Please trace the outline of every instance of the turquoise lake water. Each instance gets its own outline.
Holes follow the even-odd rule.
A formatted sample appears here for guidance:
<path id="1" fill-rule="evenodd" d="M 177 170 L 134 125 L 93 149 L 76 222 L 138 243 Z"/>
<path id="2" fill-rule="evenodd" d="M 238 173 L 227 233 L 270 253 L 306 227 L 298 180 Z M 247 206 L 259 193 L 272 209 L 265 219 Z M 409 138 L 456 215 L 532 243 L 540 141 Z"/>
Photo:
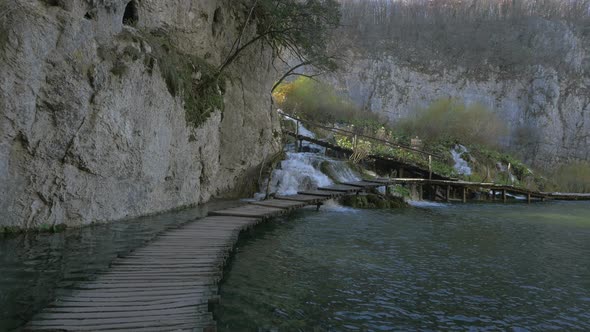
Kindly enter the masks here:
<path id="1" fill-rule="evenodd" d="M 222 305 L 218 314 L 220 331 L 370 331 L 419 330 L 530 331 L 565 330 L 590 330 L 590 203 L 552 202 L 528 205 L 524 204 L 436 204 L 419 208 L 379 211 L 358 210 L 334 207 L 318 212 L 307 210 L 260 228 L 254 237 L 241 241 L 221 289 Z"/>

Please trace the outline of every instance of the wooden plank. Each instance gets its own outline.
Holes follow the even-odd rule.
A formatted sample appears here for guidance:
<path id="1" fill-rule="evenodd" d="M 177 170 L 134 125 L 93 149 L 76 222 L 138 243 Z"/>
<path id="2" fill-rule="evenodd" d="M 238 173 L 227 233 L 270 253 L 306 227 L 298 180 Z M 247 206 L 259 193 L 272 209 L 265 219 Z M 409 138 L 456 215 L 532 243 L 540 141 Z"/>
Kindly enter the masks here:
<path id="1" fill-rule="evenodd" d="M 304 207 L 307 204 L 303 202 L 290 200 L 276 199 L 269 199 L 271 200 L 267 200 L 252 202 L 250 202 L 250 204 L 263 206 L 276 208 L 287 209 L 295 209 Z"/>
<path id="2" fill-rule="evenodd" d="M 361 181 L 357 181 L 355 182 L 341 182 L 340 184 L 357 187 L 364 188 L 374 188 L 383 186 L 386 184 L 376 183 L 378 182 Z"/>
<path id="3" fill-rule="evenodd" d="M 299 194 L 304 195 L 314 196 L 327 197 L 338 197 L 344 195 L 344 193 L 342 192 L 337 191 L 317 190 L 307 190 L 309 191 L 305 191 L 299 192 Z"/>
<path id="4" fill-rule="evenodd" d="M 310 205 L 319 203 L 328 199 L 328 198 L 323 197 L 319 196 L 305 195 L 297 194 L 299 195 L 285 196 L 278 196 L 275 198 L 283 200 L 289 200 L 303 202 Z"/>
<path id="5" fill-rule="evenodd" d="M 208 310 L 208 300 L 217 296 L 217 283 L 221 280 L 223 264 L 230 253 L 241 231 L 259 223 L 263 218 L 284 214 L 289 210 L 320 202 L 332 197 L 342 195 L 342 192 L 315 190 L 313 195 L 295 195 L 286 199 L 279 198 L 218 211 L 211 212 L 210 216 L 168 231 L 145 246 L 116 259 L 111 263 L 108 271 L 97 276 L 95 280 L 81 283 L 75 289 L 57 290 L 58 299 L 39 314 L 25 327 L 25 331 L 42 330 L 87 331 L 116 330 L 151 331 L 174 330 L 192 330 L 207 326 L 214 326 L 212 315 Z M 338 185 L 338 189 L 344 189 L 343 185 Z"/>
<path id="6" fill-rule="evenodd" d="M 371 178 L 373 179 L 368 178 L 366 179 L 362 180 L 366 182 L 377 183 L 383 185 L 387 185 L 392 184 L 392 180 L 394 179 L 382 178 Z"/>
<path id="7" fill-rule="evenodd" d="M 208 213 L 213 216 L 228 216 L 251 217 L 264 218 L 281 215 L 285 213 L 286 211 L 282 209 L 267 207 L 251 205 L 247 205 L 245 206 L 212 212 Z"/>
<path id="8" fill-rule="evenodd" d="M 357 192 L 361 190 L 359 187 L 339 184 L 334 184 L 336 185 L 332 185 L 323 187 L 318 187 L 318 190 L 329 191 L 335 191 L 342 192 L 346 193 Z"/>

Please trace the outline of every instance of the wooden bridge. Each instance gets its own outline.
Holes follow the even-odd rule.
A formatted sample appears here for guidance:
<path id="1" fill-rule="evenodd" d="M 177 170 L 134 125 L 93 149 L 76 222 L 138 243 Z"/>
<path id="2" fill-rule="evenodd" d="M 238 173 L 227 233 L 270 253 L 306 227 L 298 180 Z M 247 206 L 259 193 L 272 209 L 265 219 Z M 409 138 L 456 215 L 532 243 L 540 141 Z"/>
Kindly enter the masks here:
<path id="1" fill-rule="evenodd" d="M 467 201 L 470 192 L 475 193 L 480 193 L 486 190 L 490 192 L 490 199 L 495 200 L 499 194 L 500 199 L 506 203 L 508 195 L 519 196 L 524 196 L 529 203 L 534 199 L 543 200 L 551 199 L 558 200 L 590 200 L 590 194 L 570 193 L 559 193 L 541 192 L 515 186 L 491 183 L 468 182 L 444 176 L 422 166 L 410 163 L 404 160 L 380 155 L 369 154 L 367 158 L 395 165 L 397 173 L 400 177 L 407 173 L 416 176 L 413 178 L 399 178 L 385 179 L 380 182 L 386 185 L 400 184 L 416 186 L 419 193 L 419 199 L 425 199 L 436 200 L 438 189 L 444 189 L 444 194 L 442 200 L 447 201 L 456 200 Z M 300 141 L 306 141 L 325 148 L 351 156 L 354 150 L 341 147 L 326 141 L 310 137 L 287 131 L 286 134 L 291 136 Z M 401 146 L 402 149 L 409 149 L 424 154 L 428 154 L 428 152 Z M 424 196 L 424 188 L 430 188 L 430 195 Z M 348 136 L 353 133 L 345 132 Z"/>
<path id="2" fill-rule="evenodd" d="M 239 207 L 210 212 L 208 217 L 194 221 L 164 233 L 149 244 L 113 261 L 109 270 L 97 276 L 95 280 L 79 283 L 74 290 L 64 290 L 67 295 L 58 298 L 29 322 L 23 331 L 215 331 L 214 307 L 219 300 L 218 283 L 222 278 L 224 265 L 238 239 L 239 234 L 272 217 L 279 216 L 309 205 L 319 206 L 326 200 L 369 190 L 373 188 L 395 185 L 415 186 L 424 197 L 423 188 L 438 188 L 431 199 L 436 199 L 440 188 L 444 188 L 443 200 L 453 200 L 458 195 L 463 202 L 467 201 L 469 192 L 486 190 L 500 193 L 505 202 L 508 193 L 527 195 L 529 202 L 531 198 L 546 199 L 590 199 L 590 195 L 539 193 L 509 186 L 449 180 L 412 178 L 392 178 L 388 179 L 374 179 L 333 185 L 300 192 L 296 195 L 276 197 L 268 200 L 252 202 Z"/>
<path id="3" fill-rule="evenodd" d="M 471 193 L 489 193 L 491 200 L 501 199 L 505 204 L 508 199 L 508 195 L 521 196 L 526 199 L 529 204 L 534 199 L 543 201 L 548 200 L 590 200 L 590 194 L 570 193 L 554 193 L 534 191 L 509 185 L 451 180 L 433 180 L 418 178 L 394 178 L 390 179 L 384 179 L 368 180 L 381 183 L 387 186 L 397 184 L 414 186 L 419 193 L 419 198 L 422 199 L 436 200 L 438 191 L 444 192 L 441 200 L 448 202 L 452 200 L 460 200 L 466 203 Z M 424 194 L 424 187 L 429 187 L 431 195 L 427 198 Z"/>
<path id="4" fill-rule="evenodd" d="M 165 233 L 149 244 L 113 261 L 109 270 L 97 276 L 95 280 L 81 283 L 72 291 L 62 290 L 69 295 L 59 297 L 29 322 L 23 331 L 211 331 L 215 331 L 216 325 L 212 312 L 215 305 L 219 300 L 218 283 L 221 279 L 224 265 L 238 239 L 239 234 L 272 217 L 279 216 L 309 205 L 318 206 L 327 200 L 381 186 L 381 183 L 360 181 L 347 184 L 338 184 L 302 192 L 292 196 L 284 196 L 262 201 L 251 202 L 243 206 L 210 212 L 208 217 L 194 221 Z"/>

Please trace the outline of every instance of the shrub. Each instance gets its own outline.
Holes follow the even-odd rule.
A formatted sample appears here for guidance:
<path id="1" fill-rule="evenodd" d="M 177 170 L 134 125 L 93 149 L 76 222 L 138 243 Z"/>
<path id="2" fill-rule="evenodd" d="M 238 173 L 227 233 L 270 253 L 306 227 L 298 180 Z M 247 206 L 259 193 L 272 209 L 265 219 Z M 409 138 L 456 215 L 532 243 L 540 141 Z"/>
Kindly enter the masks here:
<path id="1" fill-rule="evenodd" d="M 584 161 L 586 162 L 576 162 L 560 166 L 552 173 L 552 178 L 559 190 L 565 192 L 590 193 L 590 162 Z"/>
<path id="2" fill-rule="evenodd" d="M 291 82 L 283 83 L 276 88 L 273 95 L 279 106 L 287 113 L 307 120 L 326 124 L 343 123 L 350 124 L 356 122 L 380 122 L 379 116 L 374 113 L 363 111 L 346 97 L 327 85 L 306 77 L 301 77 Z"/>
<path id="3" fill-rule="evenodd" d="M 159 33 L 152 33 L 145 36 L 153 50 L 151 58 L 145 60 L 149 65 L 153 65 L 155 59 L 169 91 L 174 96 L 182 96 L 185 105 L 186 119 L 188 123 L 196 127 L 205 122 L 212 112 L 217 109 L 223 112 L 223 96 L 225 92 L 225 77 L 219 76 L 215 67 L 209 64 L 203 59 L 195 55 L 185 54 L 175 47 L 172 42 Z"/>
<path id="4" fill-rule="evenodd" d="M 468 105 L 455 99 L 449 98 L 436 101 L 427 108 L 418 111 L 415 116 L 401 121 L 397 126 L 399 130 L 407 136 L 411 137 L 418 136 L 423 139 L 431 142 L 438 141 L 451 141 L 490 146 L 497 146 L 502 138 L 508 133 L 506 124 L 495 114 L 481 105 L 477 104 Z"/>

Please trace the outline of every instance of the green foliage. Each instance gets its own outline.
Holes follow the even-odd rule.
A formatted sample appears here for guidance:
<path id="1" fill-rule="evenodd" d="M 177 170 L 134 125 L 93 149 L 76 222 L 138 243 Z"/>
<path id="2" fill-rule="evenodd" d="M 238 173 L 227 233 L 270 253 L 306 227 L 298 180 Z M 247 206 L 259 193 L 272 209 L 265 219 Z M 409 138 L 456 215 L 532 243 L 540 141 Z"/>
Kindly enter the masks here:
<path id="1" fill-rule="evenodd" d="M 128 69 L 128 66 L 121 60 L 116 60 L 111 69 L 111 73 L 116 76 L 119 77 L 123 77 L 126 73 Z"/>
<path id="2" fill-rule="evenodd" d="M 407 199 L 408 198 L 411 196 L 411 193 L 409 189 L 401 185 L 394 185 L 392 189 L 392 193 L 396 194 L 399 196 Z"/>
<path id="3" fill-rule="evenodd" d="M 53 225 L 45 224 L 41 224 L 36 231 L 41 232 L 55 233 L 63 231 L 67 229 L 67 226 L 63 224 Z"/>
<path id="4" fill-rule="evenodd" d="M 18 233 L 22 231 L 21 229 L 15 226 L 0 226 L 0 234 L 11 234 Z"/>
<path id="5" fill-rule="evenodd" d="M 403 199 L 403 198 L 391 196 L 383 196 L 383 195 L 368 193 L 370 194 L 356 195 L 350 195 L 344 196 L 340 199 L 340 203 L 345 206 L 364 209 L 388 209 L 406 207 L 407 205 Z"/>
<path id="6" fill-rule="evenodd" d="M 587 161 L 583 162 L 581 161 L 563 165 L 557 168 L 552 175 L 552 180 L 560 191 L 564 192 L 581 193 L 590 193 L 590 162 Z"/>
<path id="7" fill-rule="evenodd" d="M 5 28 L 1 22 L 0 23 L 0 50 L 4 49 L 7 44 L 8 44 L 9 38 L 9 31 Z"/>
<path id="8" fill-rule="evenodd" d="M 64 224 L 53 225 L 45 224 L 41 224 L 36 228 L 32 230 L 33 232 L 48 233 L 55 233 L 63 231 L 67 229 L 67 226 Z M 14 226 L 0 226 L 0 234 L 16 234 L 26 232 L 26 229 L 20 227 Z"/>
<path id="9" fill-rule="evenodd" d="M 243 50 L 258 42 L 262 42 L 273 50 L 275 54 L 287 55 L 303 64 L 313 66 L 323 71 L 335 69 L 336 64 L 332 57 L 328 55 L 328 46 L 329 31 L 338 27 L 340 19 L 339 4 L 337 0 L 257 0 L 251 8 L 251 2 L 236 2 L 236 6 L 241 8 L 236 10 L 245 13 L 247 18 L 241 27 L 239 35 L 232 46 L 229 55 L 219 68 L 219 73 L 223 72 L 226 67 L 237 59 Z M 256 35 L 248 41 L 242 40 L 244 30 L 252 20 L 256 22 Z"/>
<path id="10" fill-rule="evenodd" d="M 497 146 L 501 138 L 507 135 L 507 126 L 497 115 L 478 104 L 466 105 L 462 102 L 451 98 L 436 101 L 427 108 L 417 111 L 414 117 L 403 120 L 397 126 L 400 131 L 409 137 L 419 136 L 420 138 L 431 142 L 440 141 L 449 141 L 468 142 L 472 144 L 477 144 L 489 146 Z"/>
<path id="11" fill-rule="evenodd" d="M 338 146 L 349 149 L 366 151 L 366 155 L 374 155 L 383 157 L 418 166 L 424 169 L 428 169 L 429 164 L 427 155 L 420 153 L 371 140 L 358 138 L 355 146 L 352 136 L 335 135 L 335 142 Z M 451 158 L 449 152 L 450 148 L 442 150 L 440 150 L 440 145 L 435 149 L 428 149 L 426 150 L 439 155 L 444 159 L 439 159 L 433 158 L 431 166 L 434 173 L 449 177 L 456 177 L 457 175 L 452 165 Z M 391 136 L 383 138 L 393 143 L 399 142 L 392 133 Z M 375 133 L 364 132 L 365 135 L 373 137 L 379 137 L 379 132 L 382 128 Z"/>
<path id="12" fill-rule="evenodd" d="M 146 63 L 153 65 L 155 59 L 169 91 L 174 96 L 183 96 L 187 122 L 196 128 L 206 121 L 212 112 L 217 109 L 223 111 L 223 96 L 225 92 L 225 77 L 217 75 L 215 67 L 209 64 L 203 59 L 195 55 L 185 54 L 175 47 L 171 41 L 158 33 L 146 34 L 146 36 L 152 48 L 152 54 Z"/>
<path id="13" fill-rule="evenodd" d="M 282 84 L 274 91 L 273 96 L 279 105 L 286 113 L 311 121 L 328 124 L 339 123 L 372 122 L 378 122 L 379 118 L 376 114 L 363 111 L 355 105 L 345 96 L 337 93 L 333 88 L 327 85 L 306 77 L 300 77 L 292 82 Z"/>
<path id="14" fill-rule="evenodd" d="M 461 157 L 468 161 L 473 173 L 471 176 L 466 177 L 466 180 L 477 182 L 492 182 L 500 184 L 514 185 L 527 188 L 533 190 L 548 190 L 550 185 L 548 180 L 539 173 L 533 170 L 522 162 L 521 160 L 509 154 L 490 147 L 479 145 L 467 145 L 469 153 Z M 510 169 L 508 171 L 508 165 L 510 165 Z"/>
<path id="15" fill-rule="evenodd" d="M 255 10 L 258 34 L 268 36 L 267 40 L 273 48 L 278 49 L 282 48 L 293 51 L 294 55 L 303 58 L 317 60 L 314 64 L 333 70 L 335 65 L 326 55 L 329 35 L 328 31 L 339 26 L 340 20 L 340 6 L 338 0 L 260 0 Z M 319 58 L 324 60 L 318 62 Z"/>

